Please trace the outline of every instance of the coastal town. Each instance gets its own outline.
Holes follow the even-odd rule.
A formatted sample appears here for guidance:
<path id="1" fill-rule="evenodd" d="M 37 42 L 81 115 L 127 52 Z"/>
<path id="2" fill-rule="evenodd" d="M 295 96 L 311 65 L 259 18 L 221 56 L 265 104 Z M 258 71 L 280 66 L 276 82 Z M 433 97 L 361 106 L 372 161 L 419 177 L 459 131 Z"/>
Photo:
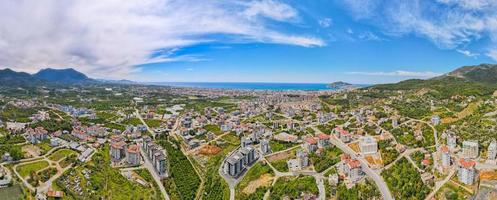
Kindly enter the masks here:
<path id="1" fill-rule="evenodd" d="M 492 96 L 457 95 L 442 97 L 431 96 L 428 91 L 381 91 L 375 88 L 313 91 L 288 91 L 213 89 L 145 86 L 137 85 L 99 85 L 58 88 L 43 87 L 23 89 L 25 93 L 1 93 L 0 149 L 1 157 L 0 180 L 0 196 L 10 199 L 120 199 L 199 199 L 450 199 L 492 199 L 497 197 L 497 143 L 495 135 L 497 100 L 496 93 Z"/>

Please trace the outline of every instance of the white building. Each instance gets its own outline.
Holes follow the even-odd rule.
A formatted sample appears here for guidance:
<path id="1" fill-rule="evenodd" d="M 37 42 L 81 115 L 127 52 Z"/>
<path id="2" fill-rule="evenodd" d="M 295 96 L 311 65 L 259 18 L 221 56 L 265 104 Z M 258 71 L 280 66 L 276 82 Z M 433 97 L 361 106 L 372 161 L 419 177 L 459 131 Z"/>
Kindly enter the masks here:
<path id="1" fill-rule="evenodd" d="M 116 142 L 111 144 L 110 147 L 110 152 L 111 158 L 115 161 L 121 160 L 125 155 L 125 149 L 126 143 L 122 141 L 120 142 Z"/>
<path id="2" fill-rule="evenodd" d="M 296 154 L 299 165 L 299 166 L 301 169 L 306 167 L 309 166 L 309 161 L 308 154 L 304 151 L 300 149 L 301 150 L 298 150 Z"/>
<path id="3" fill-rule="evenodd" d="M 451 160 L 450 151 L 448 147 L 448 146 L 443 145 L 442 147 L 441 145 L 441 151 L 442 155 L 441 156 L 442 166 L 445 167 L 450 167 L 451 165 Z"/>
<path id="4" fill-rule="evenodd" d="M 269 141 L 267 140 L 261 140 L 260 145 L 260 149 L 262 153 L 263 154 L 265 154 L 263 155 L 271 153 L 270 144 L 269 146 Z"/>
<path id="5" fill-rule="evenodd" d="M 493 140 L 488 147 L 487 155 L 487 159 L 490 160 L 495 160 L 497 155 L 497 141 L 495 140 Z"/>
<path id="6" fill-rule="evenodd" d="M 456 136 L 452 133 L 448 133 L 447 136 L 447 144 L 450 150 L 454 150 L 456 148 L 457 144 L 457 140 Z"/>
<path id="7" fill-rule="evenodd" d="M 459 163 L 458 176 L 458 180 L 462 183 L 469 185 L 470 185 L 474 184 L 475 180 L 476 173 L 476 169 L 475 168 L 476 162 L 472 160 L 468 160 L 461 158 Z"/>
<path id="8" fill-rule="evenodd" d="M 462 156 L 465 158 L 473 158 L 473 159 L 478 157 L 479 153 L 479 149 L 478 142 L 476 141 L 464 141 L 463 144 L 463 149 Z"/>
<path id="9" fill-rule="evenodd" d="M 440 121 L 440 117 L 435 115 L 436 116 L 432 116 L 431 121 L 432 124 L 435 125 L 439 125 L 441 120 Z"/>
<path id="10" fill-rule="evenodd" d="M 127 150 L 126 160 L 129 165 L 134 166 L 140 165 L 140 161 L 141 161 L 140 157 L 140 153 L 139 146 L 137 145 L 130 145 Z"/>
<path id="11" fill-rule="evenodd" d="M 363 154 L 373 154 L 377 152 L 378 148 L 377 142 L 375 138 L 371 136 L 363 136 L 365 137 L 361 137 L 359 142 L 359 146 L 362 153 Z"/>
<path id="12" fill-rule="evenodd" d="M 361 179 L 363 174 L 361 165 L 359 160 L 354 159 L 350 159 L 345 163 L 345 167 L 344 168 L 348 178 L 350 181 L 355 182 Z"/>

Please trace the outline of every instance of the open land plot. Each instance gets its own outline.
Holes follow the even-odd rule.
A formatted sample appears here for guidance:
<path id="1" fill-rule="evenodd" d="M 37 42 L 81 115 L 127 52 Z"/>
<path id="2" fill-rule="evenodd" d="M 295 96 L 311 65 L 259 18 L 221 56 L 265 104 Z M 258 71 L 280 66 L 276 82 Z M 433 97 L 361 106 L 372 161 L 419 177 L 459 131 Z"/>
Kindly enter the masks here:
<path id="1" fill-rule="evenodd" d="M 77 154 L 78 153 L 70 149 L 60 149 L 51 154 L 48 158 L 53 161 L 59 161 L 73 154 Z"/>
<path id="2" fill-rule="evenodd" d="M 248 171 L 236 188 L 237 192 L 236 198 L 241 200 L 248 199 L 262 199 L 264 195 L 268 189 L 274 177 L 274 173 L 270 167 L 266 164 L 261 163 L 263 162 L 258 162 Z"/>
<path id="3" fill-rule="evenodd" d="M 318 195 L 318 188 L 314 177 L 310 176 L 300 176 L 296 177 L 282 177 L 278 179 L 274 185 L 271 190 L 270 199 L 284 199 L 287 197 L 290 199 L 295 199 L 299 198 L 302 193 L 306 193 L 311 194 Z"/>
<path id="4" fill-rule="evenodd" d="M 26 164 L 22 164 L 17 166 L 16 171 L 22 176 L 20 177 L 25 177 L 29 175 L 30 173 L 39 171 L 49 166 L 49 164 L 48 162 L 43 160 L 44 161 L 40 161 Z"/>
<path id="5" fill-rule="evenodd" d="M 15 185 L 13 186 L 4 188 L 0 188 L 0 196 L 2 200 L 17 200 L 22 199 L 23 195 L 23 193 L 22 189 L 20 185 Z"/>

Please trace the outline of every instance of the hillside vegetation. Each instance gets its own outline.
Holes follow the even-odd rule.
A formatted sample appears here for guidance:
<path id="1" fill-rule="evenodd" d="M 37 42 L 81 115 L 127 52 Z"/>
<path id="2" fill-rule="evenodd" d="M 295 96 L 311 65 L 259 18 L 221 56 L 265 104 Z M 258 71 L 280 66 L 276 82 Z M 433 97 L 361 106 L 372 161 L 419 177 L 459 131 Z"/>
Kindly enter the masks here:
<path id="1" fill-rule="evenodd" d="M 468 95 L 480 96 L 492 94 L 496 88 L 496 84 L 492 84 L 492 85 L 474 81 L 464 78 L 449 76 L 444 76 L 426 80 L 412 79 L 393 84 L 383 84 L 377 85 L 370 87 L 371 89 L 386 90 L 408 90 L 431 89 L 430 94 L 435 97 L 446 98 L 456 95 L 463 95 L 470 96 Z"/>

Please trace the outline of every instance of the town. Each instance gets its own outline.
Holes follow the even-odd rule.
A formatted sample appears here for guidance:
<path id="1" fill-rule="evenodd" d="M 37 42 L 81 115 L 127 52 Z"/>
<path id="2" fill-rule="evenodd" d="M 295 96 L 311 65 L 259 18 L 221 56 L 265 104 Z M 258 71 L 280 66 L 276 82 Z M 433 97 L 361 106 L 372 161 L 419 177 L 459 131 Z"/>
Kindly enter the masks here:
<path id="1" fill-rule="evenodd" d="M 1 94 L 0 149 L 1 156 L 0 183 L 0 196 L 9 195 L 16 199 L 97 199 L 101 198 L 124 199 L 131 197 L 138 199 L 434 199 L 457 198 L 492 199 L 497 193 L 497 143 L 495 136 L 496 95 L 490 97 L 464 96 L 459 95 L 440 99 L 410 91 L 382 91 L 375 89 L 350 89 L 339 91 L 273 91 L 160 87 L 133 85 L 99 85 L 82 87 L 32 88 L 22 93 Z"/>

